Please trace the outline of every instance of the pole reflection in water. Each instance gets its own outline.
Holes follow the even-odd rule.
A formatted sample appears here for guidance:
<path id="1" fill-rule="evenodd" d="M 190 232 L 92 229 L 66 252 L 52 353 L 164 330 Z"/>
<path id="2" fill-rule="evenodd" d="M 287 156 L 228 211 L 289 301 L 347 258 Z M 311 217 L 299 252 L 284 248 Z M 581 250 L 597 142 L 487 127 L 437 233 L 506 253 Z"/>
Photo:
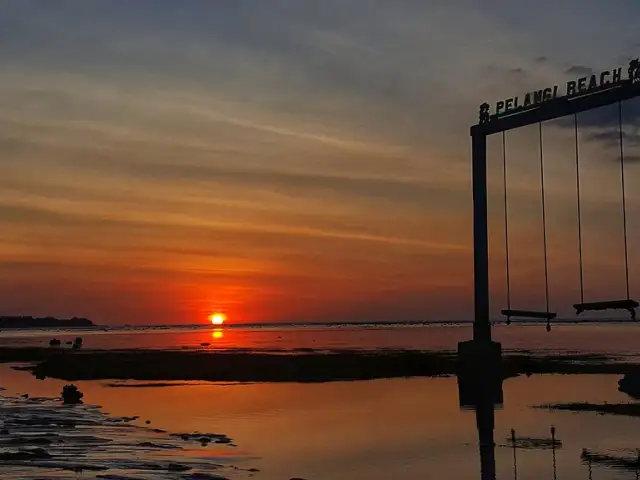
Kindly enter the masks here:
<path id="1" fill-rule="evenodd" d="M 474 409 L 475 413 L 478 435 L 480 462 L 480 480 L 496 480 L 495 443 L 494 439 L 495 419 L 495 410 L 497 405 L 501 406 L 503 402 L 502 380 L 494 372 L 490 372 L 483 369 L 471 378 L 462 378 L 458 375 L 459 403 L 462 409 L 467 410 Z"/>
<path id="2" fill-rule="evenodd" d="M 517 456 L 515 431 L 512 427 L 511 432 L 511 437 L 513 453 L 513 462 L 514 480 L 517 480 L 518 476 L 517 467 Z"/>
<path id="3" fill-rule="evenodd" d="M 494 439 L 495 417 L 495 403 L 486 400 L 478 402 L 475 407 L 476 421 L 478 432 L 480 463 L 480 476 L 481 480 L 496 480 L 495 443 Z"/>
<path id="4" fill-rule="evenodd" d="M 463 410 L 474 410 L 476 419 L 480 462 L 480 480 L 496 480 L 496 446 L 494 437 L 495 425 L 495 411 L 503 406 L 502 389 L 501 383 L 499 392 L 494 388 L 477 389 L 474 395 L 469 395 L 469 390 L 459 389 L 460 405 Z M 562 442 L 556 435 L 556 427 L 550 426 L 550 438 L 517 437 L 516 432 L 512 427 L 510 431 L 510 445 L 513 451 L 512 457 L 513 467 L 513 479 L 518 480 L 519 473 L 517 465 L 517 450 L 522 449 L 526 450 L 551 449 L 552 480 L 558 480 L 557 463 L 557 450 L 562 448 Z M 587 466 L 588 479 L 593 480 L 592 455 L 584 450 L 582 456 Z M 636 479 L 640 479 L 640 470 L 636 469 Z M 640 454 L 639 452 L 637 464 L 640 468 Z M 481 382 L 477 384 L 489 385 Z"/>

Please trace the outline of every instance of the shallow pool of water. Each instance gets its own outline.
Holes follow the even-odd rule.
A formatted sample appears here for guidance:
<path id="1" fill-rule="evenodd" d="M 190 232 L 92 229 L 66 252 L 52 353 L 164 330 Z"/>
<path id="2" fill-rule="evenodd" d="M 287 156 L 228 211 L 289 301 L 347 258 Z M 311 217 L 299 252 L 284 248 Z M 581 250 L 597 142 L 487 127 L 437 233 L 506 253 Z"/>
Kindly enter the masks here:
<path id="1" fill-rule="evenodd" d="M 198 431 L 225 433 L 238 446 L 229 454 L 231 463 L 244 469 L 259 469 L 254 478 L 286 480 L 297 477 L 313 480 L 354 480 L 443 478 L 461 480 L 481 478 L 475 413 L 459 409 L 456 378 L 421 378 L 314 384 L 186 384 L 158 387 L 134 387 L 114 388 L 106 382 L 77 382 L 87 402 L 100 405 L 111 415 L 140 415 L 139 423 L 177 433 Z M 552 425 L 563 446 L 555 451 L 555 478 L 570 480 L 590 478 L 589 465 L 581 459 L 582 448 L 631 455 L 640 443 L 640 419 L 587 413 L 553 412 L 532 407 L 540 404 L 577 401 L 608 402 L 629 402 L 628 397 L 617 391 L 617 375 L 549 376 L 511 378 L 504 383 L 504 406 L 495 412 L 495 455 L 498 480 L 514 478 L 514 452 L 509 441 L 511 428 L 520 437 L 549 437 Z M 33 396 L 57 396 L 65 382 L 51 379 L 39 381 L 25 372 L 16 371 L 0 365 L 0 384 L 11 394 L 28 393 Z M 516 449 L 517 476 L 518 480 L 554 478 L 554 456 L 551 449 Z M 591 465 L 591 479 L 635 478 L 635 473 Z M 229 478 L 241 478 L 249 475 L 244 471 L 229 474 Z"/>

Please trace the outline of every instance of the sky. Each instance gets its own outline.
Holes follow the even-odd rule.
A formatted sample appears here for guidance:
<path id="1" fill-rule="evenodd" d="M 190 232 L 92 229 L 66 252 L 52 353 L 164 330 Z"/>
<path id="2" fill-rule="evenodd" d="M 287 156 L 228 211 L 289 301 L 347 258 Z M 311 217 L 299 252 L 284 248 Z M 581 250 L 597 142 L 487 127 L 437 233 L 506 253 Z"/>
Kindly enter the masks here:
<path id="1" fill-rule="evenodd" d="M 102 324 L 201 324 L 212 311 L 225 311 L 230 322 L 469 320 L 473 317 L 472 230 L 469 127 L 477 121 L 478 105 L 572 80 L 586 72 L 623 67 L 640 53 L 637 22 L 640 6 L 635 0 L 483 0 L 231 0 L 61 0 L 57 1 L 4 0 L 0 22 L 0 301 L 4 315 L 84 316 Z M 583 115 L 579 139 L 582 182 L 585 292 L 587 301 L 625 297 L 617 110 L 609 108 Z M 545 309 L 537 125 L 506 134 L 512 307 Z M 573 128 L 570 122 L 556 121 L 543 125 L 551 307 L 563 316 L 579 298 Z M 490 271 L 493 314 L 506 306 L 501 137 L 489 141 Z M 640 262 L 637 183 L 640 135 L 634 121 L 640 114 L 640 106 L 634 100 L 624 107 L 629 252 L 632 296 L 640 287 L 634 271 Z"/>

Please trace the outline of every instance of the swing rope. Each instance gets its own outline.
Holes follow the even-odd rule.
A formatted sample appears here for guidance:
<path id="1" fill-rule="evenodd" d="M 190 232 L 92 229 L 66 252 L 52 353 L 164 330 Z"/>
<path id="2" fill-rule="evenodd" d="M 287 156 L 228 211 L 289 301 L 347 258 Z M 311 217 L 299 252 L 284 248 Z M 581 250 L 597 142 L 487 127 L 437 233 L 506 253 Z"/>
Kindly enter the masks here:
<path id="1" fill-rule="evenodd" d="M 580 303 L 584 304 L 584 285 L 583 262 L 583 250 L 581 214 L 581 205 L 580 182 L 579 153 L 578 119 L 578 115 L 574 114 L 575 147 L 576 182 L 577 190 L 577 208 L 578 230 L 579 256 L 580 289 Z"/>
<path id="2" fill-rule="evenodd" d="M 556 433 L 555 427 L 552 426 L 550 430 L 551 434 L 552 443 L 552 447 L 553 469 L 553 480 L 557 480 L 557 470 L 556 449 L 556 442 L 555 431 Z"/>
<path id="3" fill-rule="evenodd" d="M 543 238 L 544 262 L 545 290 L 546 312 L 549 312 L 549 293 L 548 258 L 547 236 L 546 219 L 545 185 L 543 143 L 542 124 L 540 121 L 539 126 L 539 138 L 540 160 L 541 190 L 541 212 L 542 216 Z M 547 332 L 551 329 L 550 324 L 550 320 L 548 317 L 546 326 Z"/>
<path id="4" fill-rule="evenodd" d="M 638 302 L 630 298 L 629 267 L 627 220 L 626 195 L 624 145 L 624 133 L 622 109 L 622 101 L 618 101 L 619 136 L 621 180 L 621 198 L 623 221 L 624 256 L 625 272 L 626 300 L 619 300 L 585 303 L 584 296 L 583 262 L 580 185 L 579 153 L 578 136 L 578 121 L 577 114 L 574 114 L 575 135 L 577 202 L 579 251 L 580 283 L 581 302 L 574 305 L 577 315 L 586 311 L 594 311 L 614 309 L 624 309 L 629 311 L 632 320 L 636 320 L 636 314 L 635 309 L 639 306 Z"/>
<path id="5" fill-rule="evenodd" d="M 514 480 L 518 480 L 517 458 L 517 453 L 516 436 L 515 431 L 512 427 L 511 432 L 511 440 L 513 452 L 513 476 Z"/>
<path id="6" fill-rule="evenodd" d="M 542 209 L 544 261 L 545 289 L 546 310 L 544 312 L 527 310 L 511 310 L 511 283 L 509 241 L 508 210 L 508 193 L 507 170 L 506 137 L 504 130 L 502 134 L 503 176 L 504 200 L 504 215 L 506 271 L 506 281 L 507 309 L 501 311 L 506 317 L 506 324 L 511 325 L 511 316 L 520 316 L 528 318 L 542 318 L 546 320 L 546 330 L 550 332 L 551 328 L 550 322 L 552 318 L 555 318 L 556 314 L 549 311 L 549 286 L 547 232 L 546 227 L 546 197 L 544 187 L 544 162 L 542 128 L 541 121 L 539 125 L 540 159 L 541 185 L 541 197 Z"/>
<path id="7" fill-rule="evenodd" d="M 626 207 L 625 174 L 624 157 L 623 125 L 622 104 L 620 100 L 618 104 L 619 126 L 620 154 L 621 180 L 622 198 L 623 222 L 624 236 L 625 273 L 626 287 L 626 299 L 629 300 L 630 298 L 629 271 L 628 256 L 627 222 Z"/>
<path id="8" fill-rule="evenodd" d="M 507 166 L 506 143 L 506 136 L 503 130 L 502 135 L 503 170 L 504 200 L 504 218 L 505 240 L 506 271 L 507 308 L 507 310 L 511 310 L 510 274 L 509 242 L 508 217 L 508 207 L 507 184 Z M 506 322 L 508 326 L 511 322 L 510 316 L 507 316 Z"/>

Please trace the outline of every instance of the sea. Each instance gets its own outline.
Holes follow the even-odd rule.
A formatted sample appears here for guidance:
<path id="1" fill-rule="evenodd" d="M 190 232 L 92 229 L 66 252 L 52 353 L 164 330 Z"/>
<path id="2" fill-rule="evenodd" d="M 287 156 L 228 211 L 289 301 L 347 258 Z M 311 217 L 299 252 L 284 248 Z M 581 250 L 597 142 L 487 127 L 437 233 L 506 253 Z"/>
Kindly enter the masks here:
<path id="1" fill-rule="evenodd" d="M 413 479 L 485 479 L 488 447 L 480 448 L 477 413 L 459 407 L 456 377 L 313 383 L 120 382 L 107 380 L 74 382 L 85 395 L 83 406 L 62 407 L 58 398 L 65 381 L 54 379 L 38 380 L 29 373 L 6 364 L 0 368 L 0 479 L 177 479 L 352 480 Z M 630 403 L 635 401 L 617 390 L 618 375 L 531 375 L 505 380 L 503 403 L 494 409 L 493 441 L 489 451 L 495 461 L 496 479 L 634 479 L 640 477 L 638 458 L 640 418 L 557 411 L 537 407 L 560 402 Z M 316 325 L 106 327 L 90 330 L 0 331 L 0 346 L 46 346 L 52 337 L 68 342 L 81 335 L 84 349 L 176 349 L 270 351 L 361 349 L 455 350 L 458 342 L 471 338 L 471 324 Z M 639 356 L 640 326 L 628 323 L 556 324 L 549 333 L 542 324 L 494 325 L 493 336 L 506 350 L 546 353 L 599 353 L 634 360 Z M 29 448 L 21 446 L 35 438 L 42 439 L 34 458 L 6 457 Z M 584 454 L 584 450 L 600 454 L 599 462 Z M 615 458 L 631 459 L 627 463 L 606 460 Z"/>

